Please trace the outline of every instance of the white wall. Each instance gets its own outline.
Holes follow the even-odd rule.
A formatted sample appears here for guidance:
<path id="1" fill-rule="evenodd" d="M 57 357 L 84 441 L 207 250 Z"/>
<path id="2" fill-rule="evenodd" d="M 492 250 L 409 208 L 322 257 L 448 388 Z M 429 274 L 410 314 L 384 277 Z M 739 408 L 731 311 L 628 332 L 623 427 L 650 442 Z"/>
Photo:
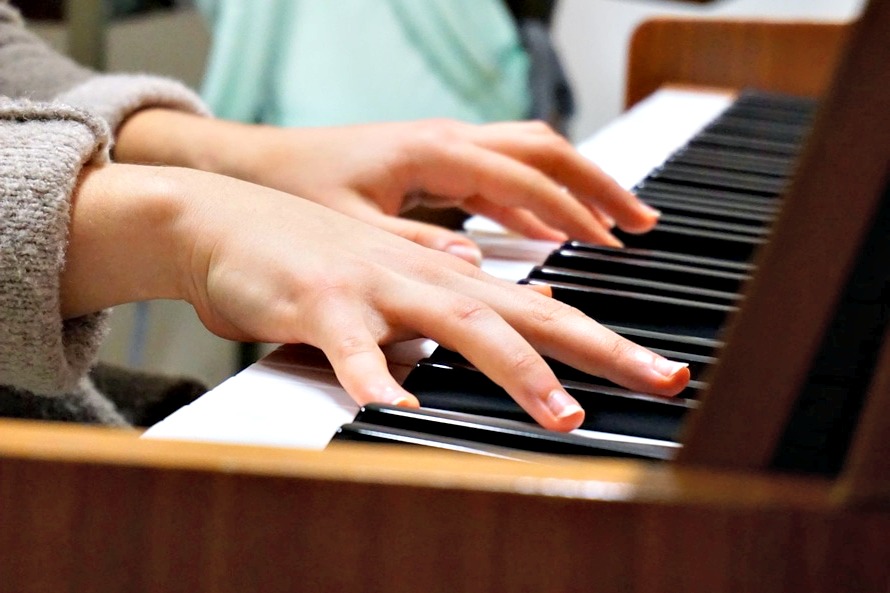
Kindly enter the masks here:
<path id="1" fill-rule="evenodd" d="M 782 19 L 847 20 L 859 15 L 865 0 L 721 0 L 705 5 L 667 0 L 560 0 L 554 26 L 555 43 L 563 58 L 568 75 L 572 81 L 578 108 L 571 130 L 573 138 L 581 141 L 620 113 L 623 100 L 627 47 L 633 29 L 647 17 L 667 14 L 709 17 L 746 16 Z"/>

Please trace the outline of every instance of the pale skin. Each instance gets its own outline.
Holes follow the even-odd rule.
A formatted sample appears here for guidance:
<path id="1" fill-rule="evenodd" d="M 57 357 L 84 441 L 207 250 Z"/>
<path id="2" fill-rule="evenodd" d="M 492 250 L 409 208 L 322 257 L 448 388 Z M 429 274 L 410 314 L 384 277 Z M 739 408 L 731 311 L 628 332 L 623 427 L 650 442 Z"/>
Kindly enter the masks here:
<path id="1" fill-rule="evenodd" d="M 420 193 L 470 212 L 484 215 L 527 237 L 561 241 L 568 237 L 608 245 L 621 245 L 609 230 L 615 225 L 628 232 L 645 232 L 655 225 L 659 213 L 641 202 L 574 149 L 568 141 L 541 122 L 506 122 L 479 126 L 444 120 L 320 128 L 282 128 L 222 121 L 164 109 L 146 109 L 129 118 L 119 131 L 115 158 L 124 162 L 172 164 L 224 174 L 304 197 L 435 249 L 446 250 L 478 264 L 478 250 L 469 238 L 432 225 L 397 218 L 407 195 Z"/>
<path id="2" fill-rule="evenodd" d="M 417 400 L 390 376 L 379 344 L 423 335 L 458 351 L 501 385 L 543 426 L 560 431 L 578 427 L 584 411 L 561 387 L 541 355 L 549 356 L 632 389 L 668 396 L 678 393 L 689 381 L 689 370 L 611 332 L 583 314 L 536 291 L 490 277 L 471 264 L 447 252 L 448 241 L 472 248 L 465 238 L 450 231 L 394 218 L 406 193 L 424 190 L 534 234 L 557 238 L 559 227 L 576 236 L 607 243 L 612 219 L 629 230 L 645 231 L 658 216 L 561 146 L 543 157 L 546 130 L 531 124 L 497 124 L 490 136 L 478 127 L 440 122 L 370 126 L 359 129 L 283 130 L 226 123 L 163 110 L 146 110 L 130 118 L 119 131 L 116 159 L 176 166 L 114 165 L 86 168 L 74 193 L 67 263 L 62 278 L 62 314 L 69 318 L 123 303 L 156 298 L 185 299 L 210 331 L 232 340 L 312 344 L 325 352 L 345 390 L 359 403 L 377 401 L 417 406 Z M 183 116 L 199 127 L 182 130 Z M 188 134 L 192 143 L 176 142 L 177 134 Z M 348 217 L 316 202 L 346 211 Z M 453 145 L 441 145 L 449 133 Z"/>

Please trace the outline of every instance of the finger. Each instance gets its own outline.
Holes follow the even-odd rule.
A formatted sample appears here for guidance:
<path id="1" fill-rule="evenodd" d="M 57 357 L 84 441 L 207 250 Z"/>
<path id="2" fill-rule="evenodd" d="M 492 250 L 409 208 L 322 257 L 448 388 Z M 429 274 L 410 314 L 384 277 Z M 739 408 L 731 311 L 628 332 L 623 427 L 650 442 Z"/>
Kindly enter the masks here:
<path id="1" fill-rule="evenodd" d="M 503 316 L 506 321 L 518 329 L 539 352 L 593 375 L 602 377 L 633 390 L 668 396 L 677 395 L 689 381 L 689 371 L 686 365 L 665 358 L 609 330 L 578 310 L 552 299 L 541 298 L 529 291 L 503 289 L 491 292 L 486 298 Z"/>
<path id="2" fill-rule="evenodd" d="M 449 253 L 477 266 L 481 264 L 482 258 L 482 253 L 478 246 L 468 237 L 438 226 L 417 221 L 408 220 L 386 215 L 381 216 L 372 221 L 376 226 L 419 244 L 437 250 Z"/>
<path id="3" fill-rule="evenodd" d="M 491 202 L 502 206 L 528 209 L 548 225 L 562 230 L 574 238 L 591 242 L 617 246 L 621 244 L 604 228 L 590 210 L 579 202 L 559 185 L 539 171 L 505 155 L 470 144 L 461 144 L 448 147 L 436 147 L 417 156 L 424 190 L 434 195 L 453 196 L 464 199 L 472 196 L 481 195 Z M 428 171 L 462 171 L 462 175 L 430 175 Z"/>
<path id="4" fill-rule="evenodd" d="M 565 390 L 541 356 L 508 324 L 492 309 L 484 303 L 449 290 L 419 285 L 407 298 L 407 290 L 399 290 L 397 306 L 399 315 L 411 320 L 411 326 L 448 348 L 458 351 L 508 393 L 538 422 L 546 428 L 563 431 L 571 430 L 580 426 L 584 416 L 584 410 Z M 437 302 L 437 308 L 425 306 L 430 302 Z"/>
<path id="5" fill-rule="evenodd" d="M 324 312 L 314 316 L 312 334 L 316 337 L 313 344 L 324 352 L 330 362 L 338 380 L 347 393 L 360 405 L 375 402 L 415 407 L 419 406 L 417 399 L 398 384 L 389 371 L 385 357 L 367 324 L 363 309 L 355 300 L 328 295 L 324 299 Z"/>
<path id="6" fill-rule="evenodd" d="M 544 284 L 523 284 L 522 287 L 528 289 L 530 289 L 535 292 L 549 298 L 552 298 L 553 294 L 552 288 L 548 285 Z"/>
<path id="7" fill-rule="evenodd" d="M 538 122 L 527 122 L 521 125 L 486 125 L 470 131 L 476 144 L 509 156 L 541 170 L 559 184 L 563 185 L 580 200 L 589 206 L 599 208 L 616 222 L 619 227 L 629 232 L 643 232 L 649 230 L 657 221 L 659 213 L 624 188 L 592 162 L 581 154 L 563 137 L 555 133 L 545 124 Z"/>
<path id="8" fill-rule="evenodd" d="M 508 229 L 528 238 L 552 241 L 565 241 L 569 237 L 564 232 L 549 226 L 528 210 L 503 206 L 492 202 L 481 197 L 475 197 L 465 200 L 461 207 L 468 212 L 486 217 L 497 222 Z"/>

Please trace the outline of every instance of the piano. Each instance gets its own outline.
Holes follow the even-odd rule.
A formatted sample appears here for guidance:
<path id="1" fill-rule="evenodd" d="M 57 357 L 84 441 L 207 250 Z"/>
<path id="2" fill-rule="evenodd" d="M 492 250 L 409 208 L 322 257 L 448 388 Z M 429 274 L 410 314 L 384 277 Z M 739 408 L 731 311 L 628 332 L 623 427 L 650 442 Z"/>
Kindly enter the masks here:
<path id="1" fill-rule="evenodd" d="M 225 382 L 195 402 L 152 427 L 144 434 L 144 438 L 166 438 L 290 446 L 314 449 L 324 449 L 340 427 L 354 419 L 359 409 L 337 382 L 325 358 L 312 348 L 288 345 L 281 348 Z M 579 149 L 597 162 L 628 188 L 634 185 L 734 102 L 733 96 L 725 92 L 707 92 L 663 89 L 618 119 L 600 133 L 582 143 Z M 515 281 L 523 280 L 534 266 L 543 262 L 560 245 L 552 242 L 530 241 L 506 234 L 504 230 L 486 219 L 474 218 L 467 223 L 467 232 L 477 240 L 485 254 L 483 269 L 496 276 Z M 407 378 L 419 360 L 432 354 L 436 345 L 427 340 L 392 346 L 388 350 L 389 365 L 397 378 Z M 668 118 L 673 126 L 653 135 L 652 128 Z M 641 158 L 640 145 L 647 147 L 649 153 Z M 248 406 L 243 396 L 246 392 L 252 394 Z"/>
<path id="2" fill-rule="evenodd" d="M 304 400 L 326 395 L 341 415 L 317 431 L 324 450 L 276 446 L 243 432 L 254 444 L 208 443 L 202 434 L 172 438 L 177 425 L 193 422 L 205 402 L 234 397 L 265 403 L 268 393 L 293 380 L 298 348 L 282 348 L 253 369 L 253 389 L 236 393 L 248 375 L 242 373 L 138 439 L 128 432 L 6 421 L 0 427 L 0 543 L 7 552 L 0 560 L 0 582 L 13 591 L 136 590 L 291 591 L 295 589 L 350 591 L 740 591 L 789 592 L 882 591 L 890 589 L 890 447 L 886 419 L 890 413 L 890 346 L 885 325 L 887 183 L 890 148 L 889 46 L 890 4 L 872 0 L 855 29 L 830 90 L 820 99 L 810 136 L 745 285 L 742 302 L 715 334 L 698 338 L 719 342 L 718 358 L 674 442 L 682 445 L 669 460 L 623 456 L 535 455 L 515 461 L 415 447 L 390 447 L 361 443 L 326 443 L 336 428 L 352 420 L 357 410 L 328 389 L 323 372 L 306 365 L 309 388 Z M 392 366 L 409 374 L 418 355 L 432 355 L 429 343 L 413 343 L 392 349 Z M 302 429 L 290 421 L 301 413 L 285 409 L 265 428 L 270 435 Z M 525 249 L 547 256 L 558 246 L 527 245 Z M 243 425 L 251 425 L 253 411 L 242 406 L 237 413 Z M 812 419 L 842 418 L 813 430 Z"/>

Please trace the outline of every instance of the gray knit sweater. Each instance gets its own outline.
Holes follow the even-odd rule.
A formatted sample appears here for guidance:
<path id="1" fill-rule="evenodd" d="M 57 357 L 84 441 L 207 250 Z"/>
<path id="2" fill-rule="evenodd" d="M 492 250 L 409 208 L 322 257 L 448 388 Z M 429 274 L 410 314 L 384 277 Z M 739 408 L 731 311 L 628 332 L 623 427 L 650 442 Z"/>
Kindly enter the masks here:
<path id="1" fill-rule="evenodd" d="M 4 0 L 0 0 L 0 209 L 0 415 L 127 425 L 136 420 L 133 410 L 144 386 L 157 387 L 154 378 L 115 371 L 112 377 L 96 368 L 96 354 L 106 329 L 106 312 L 66 321 L 60 316 L 59 278 L 65 259 L 70 195 L 83 164 L 107 162 L 115 129 L 131 113 L 146 106 L 163 106 L 205 114 L 205 108 L 196 94 L 177 82 L 147 75 L 97 75 L 58 55 L 26 30 L 17 12 Z M 106 388 L 104 392 L 97 389 L 97 381 Z"/>

